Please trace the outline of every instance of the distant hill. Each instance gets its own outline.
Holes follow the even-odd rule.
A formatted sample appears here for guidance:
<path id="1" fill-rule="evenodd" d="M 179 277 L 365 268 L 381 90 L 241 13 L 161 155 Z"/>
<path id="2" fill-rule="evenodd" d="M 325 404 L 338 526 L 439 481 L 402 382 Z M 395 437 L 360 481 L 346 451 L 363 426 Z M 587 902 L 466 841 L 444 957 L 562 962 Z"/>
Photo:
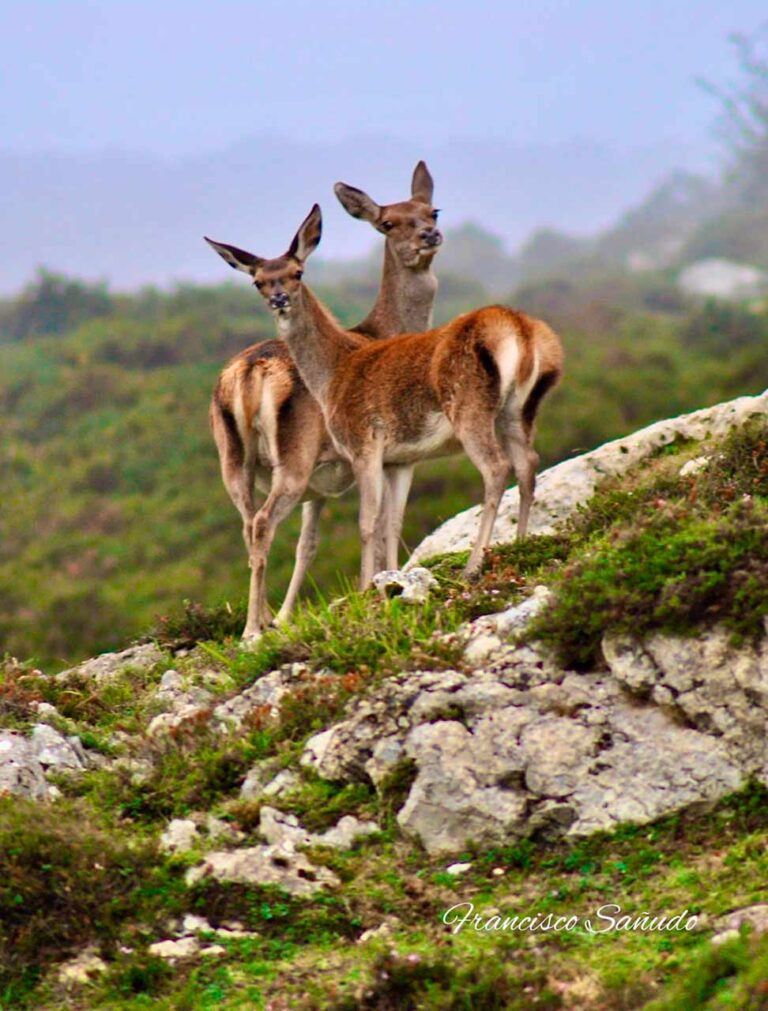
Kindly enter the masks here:
<path id="1" fill-rule="evenodd" d="M 723 189 L 713 182 L 691 173 L 676 171 L 665 177 L 608 228 L 590 237 L 578 237 L 559 230 L 539 229 L 526 241 L 519 252 L 519 270 L 524 281 L 541 280 L 558 276 L 568 276 L 620 271 L 638 272 L 659 270 L 686 263 L 686 246 L 701 227 L 714 215 L 720 212 L 726 201 Z"/>
<path id="2" fill-rule="evenodd" d="M 40 264 L 79 278 L 105 278 L 122 291 L 148 283 L 165 285 L 177 279 L 212 282 L 222 279 L 221 265 L 200 240 L 203 233 L 244 245 L 257 245 L 266 255 L 282 250 L 309 205 L 319 199 L 327 220 L 322 252 L 327 259 L 359 256 L 373 246 L 370 231 L 348 217 L 337 204 L 330 187 L 338 178 L 362 187 L 383 203 L 406 195 L 412 165 L 426 157 L 436 179 L 436 202 L 444 211 L 442 221 L 447 229 L 471 220 L 499 236 L 509 250 L 518 245 L 533 229 L 544 226 L 589 235 L 609 226 L 619 213 L 677 165 L 690 165 L 690 152 L 666 144 L 638 150 L 621 150 L 585 140 L 546 146 L 466 140 L 437 144 L 372 136 L 338 142 L 301 144 L 277 138 L 252 138 L 226 150 L 172 161 L 150 155 L 113 151 L 97 154 L 14 154 L 0 151 L 0 183 L 5 241 L 0 248 L 0 294 L 17 290 Z"/>

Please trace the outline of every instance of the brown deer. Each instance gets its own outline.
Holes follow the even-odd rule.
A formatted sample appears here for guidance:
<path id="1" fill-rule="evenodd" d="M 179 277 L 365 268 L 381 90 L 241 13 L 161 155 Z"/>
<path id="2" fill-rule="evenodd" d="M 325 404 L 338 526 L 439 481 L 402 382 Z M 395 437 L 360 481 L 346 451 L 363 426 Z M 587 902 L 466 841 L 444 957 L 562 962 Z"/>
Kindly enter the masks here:
<path id="1" fill-rule="evenodd" d="M 293 239 L 288 256 L 269 261 L 228 248 L 238 267 L 252 274 L 256 286 L 269 303 L 305 385 L 322 408 L 328 432 L 339 455 L 349 461 L 360 491 L 361 589 L 369 586 L 375 571 L 375 536 L 387 467 L 411 467 L 417 461 L 463 449 L 480 472 L 484 485 L 484 503 L 478 535 L 464 571 L 469 578 L 479 571 L 511 468 L 516 472 L 520 493 L 517 536 L 525 536 L 533 496 L 538 457 L 533 448 L 534 421 L 543 396 L 561 379 L 563 354 L 559 338 L 547 324 L 504 306 L 495 305 L 469 312 L 438 328 L 362 344 L 357 334 L 344 330 L 302 280 L 303 264 L 320 242 L 322 225 L 320 207 L 315 204 Z M 399 502 L 390 503 L 389 527 L 396 522 Z"/>
<path id="2" fill-rule="evenodd" d="M 355 482 L 351 467 L 335 450 L 326 431 L 320 407 L 307 390 L 283 340 L 261 341 L 238 354 L 224 367 L 214 391 L 209 414 L 225 487 L 241 516 L 251 571 L 247 618 L 243 639 L 254 639 L 271 620 L 266 594 L 266 561 L 278 525 L 299 501 L 303 501 L 301 526 L 292 578 L 276 620 L 284 620 L 292 610 L 308 567 L 316 551 L 318 519 L 326 498 L 342 494 Z M 424 162 L 420 160 L 413 173 L 410 200 L 381 206 L 359 189 L 338 182 L 333 189 L 350 215 L 370 222 L 386 238 L 380 291 L 370 314 L 350 333 L 357 345 L 403 332 L 429 328 L 438 281 L 430 266 L 443 239 L 436 225 L 438 211 L 432 206 L 433 180 Z M 277 261 L 264 261 L 241 250 L 206 239 L 231 266 L 251 274 L 269 264 L 298 279 L 304 264 L 296 255 L 295 244 Z M 384 496 L 383 514 L 388 514 L 392 502 L 401 510 L 394 521 L 400 523 L 412 473 L 411 465 L 390 470 L 387 483 L 394 490 Z M 267 281 L 256 281 L 276 315 L 278 335 L 284 335 L 283 291 Z M 268 496 L 257 512 L 254 502 L 254 488 Z M 382 518 L 385 529 L 393 526 Z M 388 563 L 393 561 L 389 544 Z"/>

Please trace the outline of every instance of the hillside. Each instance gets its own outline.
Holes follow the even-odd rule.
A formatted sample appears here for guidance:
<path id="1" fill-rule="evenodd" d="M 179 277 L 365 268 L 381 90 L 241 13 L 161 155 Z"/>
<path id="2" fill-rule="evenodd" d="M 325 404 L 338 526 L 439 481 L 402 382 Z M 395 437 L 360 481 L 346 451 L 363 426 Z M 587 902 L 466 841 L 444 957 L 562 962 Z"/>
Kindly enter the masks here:
<path id="1" fill-rule="evenodd" d="M 0 1007 L 87 1008 L 441 1009 L 763 1009 L 768 971 L 768 789 L 765 733 L 768 666 L 768 393 L 660 423 L 543 474 L 538 508 L 549 528 L 519 544 L 501 541 L 488 552 L 482 578 L 470 587 L 459 582 L 463 552 L 434 556 L 404 578 L 428 590 L 416 605 L 390 587 L 304 608 L 291 626 L 270 632 L 250 651 L 209 625 L 201 642 L 191 629 L 169 628 L 157 641 L 87 662 L 58 676 L 7 660 L 0 685 L 0 794 L 0 851 Z M 536 914 L 539 929 L 497 929 L 503 918 Z M 652 929 L 650 917 L 681 917 L 684 928 Z M 639 929 L 608 929 L 618 916 L 614 903 Z"/>
<path id="2" fill-rule="evenodd" d="M 226 358 L 257 338 L 271 335 L 273 325 L 248 287 L 185 288 L 166 294 L 150 289 L 134 295 L 114 295 L 104 288 L 44 273 L 17 298 L 0 306 L 0 472 L 3 490 L 0 547 L 0 651 L 60 667 L 158 627 L 161 617 L 179 621 L 186 599 L 199 619 L 199 606 L 229 610 L 233 629 L 241 622 L 247 575 L 238 517 L 221 486 L 216 455 L 208 428 L 207 403 L 217 373 Z M 562 334 L 567 354 L 567 378 L 542 411 L 538 443 L 546 466 L 659 418 L 765 388 L 768 383 L 768 311 L 686 301 L 661 279 L 605 276 L 590 283 L 531 286 L 509 296 L 511 302 L 550 321 Z M 480 481 L 469 463 L 459 459 L 420 466 L 406 518 L 405 541 L 412 548 L 441 521 L 480 499 Z M 352 578 L 359 562 L 353 494 L 330 505 L 321 526 L 322 544 L 310 575 L 323 595 L 337 592 L 340 578 Z M 277 601 L 288 580 L 298 524 L 297 514 L 281 527 L 270 561 L 271 599 Z M 365 286 L 320 289 L 342 319 L 351 322 L 363 317 L 373 295 Z M 463 291 L 444 276 L 438 298 L 438 320 L 487 300 L 484 291 Z"/>

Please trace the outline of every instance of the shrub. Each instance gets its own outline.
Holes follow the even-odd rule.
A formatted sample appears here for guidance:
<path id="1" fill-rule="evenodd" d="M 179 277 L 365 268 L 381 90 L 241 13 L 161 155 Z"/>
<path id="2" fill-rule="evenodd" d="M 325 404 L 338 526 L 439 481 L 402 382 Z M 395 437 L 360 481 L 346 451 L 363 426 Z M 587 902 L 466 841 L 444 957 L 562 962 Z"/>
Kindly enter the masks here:
<path id="1" fill-rule="evenodd" d="M 151 881 L 161 872 L 155 870 L 156 853 L 149 843 L 128 842 L 118 829 L 106 831 L 92 825 L 84 806 L 61 801 L 52 808 L 17 797 L 0 799 L 0 992 L 11 1007 L 16 1005 L 48 964 L 64 958 L 75 949 L 95 940 L 107 947 L 114 942 L 120 924 L 137 910 Z"/>
<path id="2" fill-rule="evenodd" d="M 601 639 L 607 631 L 640 635 L 655 630 L 684 633 L 721 620 L 739 639 L 759 637 L 763 630 L 762 619 L 768 612 L 768 509 L 756 503 L 743 502 L 730 507 L 719 522 L 698 519 L 664 503 L 655 515 L 613 538 L 607 537 L 566 568 L 554 602 L 532 626 L 530 635 L 553 644 L 562 663 L 583 666 L 596 662 Z"/>

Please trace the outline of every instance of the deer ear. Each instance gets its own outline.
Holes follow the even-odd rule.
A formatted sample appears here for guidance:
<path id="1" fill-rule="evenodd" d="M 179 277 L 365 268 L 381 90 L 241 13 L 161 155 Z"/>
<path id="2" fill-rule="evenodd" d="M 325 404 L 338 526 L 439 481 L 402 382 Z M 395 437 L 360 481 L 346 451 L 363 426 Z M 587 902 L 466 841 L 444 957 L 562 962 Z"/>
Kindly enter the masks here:
<path id="1" fill-rule="evenodd" d="M 322 219 L 321 210 L 318 204 L 314 204 L 311 210 L 300 227 L 291 243 L 287 255 L 304 262 L 320 242 L 322 231 Z"/>
<path id="2" fill-rule="evenodd" d="M 252 276 L 258 268 L 264 261 L 264 259 L 234 246 L 217 242 L 207 237 L 204 237 L 206 242 L 233 268 L 244 272 Z"/>
<path id="3" fill-rule="evenodd" d="M 341 204 L 351 216 L 374 223 L 379 219 L 381 209 L 379 205 L 363 191 L 338 181 L 334 186 L 334 191 Z"/>
<path id="4" fill-rule="evenodd" d="M 424 161 L 422 160 L 416 165 L 412 179 L 412 198 L 431 204 L 434 190 L 434 181 Z"/>

